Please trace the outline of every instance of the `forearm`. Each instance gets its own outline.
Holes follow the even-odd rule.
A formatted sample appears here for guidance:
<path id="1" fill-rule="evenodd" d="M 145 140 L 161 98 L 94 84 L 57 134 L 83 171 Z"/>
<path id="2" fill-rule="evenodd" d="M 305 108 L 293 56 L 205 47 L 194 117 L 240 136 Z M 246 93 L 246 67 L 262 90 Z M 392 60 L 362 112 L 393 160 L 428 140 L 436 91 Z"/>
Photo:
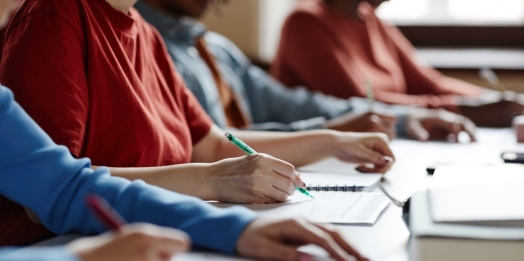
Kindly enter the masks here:
<path id="1" fill-rule="evenodd" d="M 188 195 L 197 197 L 204 200 L 211 200 L 215 199 L 210 192 L 212 191 L 209 184 L 207 174 L 210 172 L 211 164 L 201 163 L 192 163 L 190 164 L 185 164 L 157 167 L 129 168 L 109 168 L 112 176 L 121 177 L 132 181 L 137 180 L 142 180 L 149 184 L 153 185 L 172 191 Z"/>
<path id="2" fill-rule="evenodd" d="M 330 152 L 336 143 L 336 132 L 327 130 L 317 130 L 313 131 L 307 131 L 292 133 L 276 133 L 245 131 L 238 131 L 232 133 L 258 152 L 265 153 L 277 158 L 284 160 L 292 164 L 296 167 L 307 165 L 331 156 Z M 244 152 L 232 144 L 225 138 L 221 142 L 217 151 L 217 159 L 221 158 L 241 156 L 246 154 Z"/>
<path id="3" fill-rule="evenodd" d="M 0 170 L 0 194 L 34 211 L 45 226 L 54 233 L 61 234 L 76 231 L 87 234 L 99 233 L 105 230 L 89 212 L 84 203 L 87 194 L 96 193 L 106 200 L 129 222 L 146 222 L 183 230 L 189 234 L 194 245 L 227 252 L 234 253 L 236 242 L 243 229 L 255 217 L 254 213 L 242 208 L 218 209 L 195 198 L 170 192 L 140 181 L 130 182 L 121 178 L 111 177 L 107 168 L 100 168 L 95 171 L 90 169 L 90 162 L 86 159 L 74 159 L 65 147 L 56 145 L 23 111 L 19 105 L 13 102 L 11 92 L 0 86 Z"/>

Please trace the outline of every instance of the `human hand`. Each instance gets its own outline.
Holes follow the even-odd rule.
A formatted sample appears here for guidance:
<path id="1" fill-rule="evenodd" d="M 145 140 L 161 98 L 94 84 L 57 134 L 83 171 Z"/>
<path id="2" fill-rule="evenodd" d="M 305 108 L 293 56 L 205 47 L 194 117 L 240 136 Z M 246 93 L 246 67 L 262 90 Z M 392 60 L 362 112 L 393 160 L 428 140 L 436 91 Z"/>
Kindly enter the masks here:
<path id="1" fill-rule="evenodd" d="M 345 133 L 339 132 L 334 134 L 335 136 L 333 147 L 329 150 L 334 154 L 332 155 L 342 161 L 356 163 L 360 163 L 360 166 L 356 169 L 361 172 L 372 173 L 384 173 L 390 169 L 395 159 L 393 154 L 388 145 L 388 137 L 382 133 L 351 133 L 347 132 Z M 366 166 L 373 163 L 373 167 Z"/>
<path id="2" fill-rule="evenodd" d="M 77 255 L 84 261 L 170 261 L 173 254 L 188 251 L 190 244 L 190 240 L 187 234 L 179 230 L 146 224 L 136 224 L 124 226 L 116 232 L 112 232 L 99 236 L 77 239 L 66 246 L 73 253 Z"/>
<path id="3" fill-rule="evenodd" d="M 284 161 L 262 153 L 259 153 L 236 158 L 225 159 L 212 164 L 210 173 L 205 181 L 214 193 L 213 198 L 222 202 L 241 203 L 269 203 L 286 201 L 288 196 L 294 195 L 295 190 L 295 186 L 302 187 L 306 187 L 295 170 L 294 166 Z"/>
<path id="4" fill-rule="evenodd" d="M 350 112 L 330 120 L 326 122 L 326 128 L 339 131 L 348 132 L 378 132 L 385 133 L 391 139 L 396 138 L 396 117 L 382 113 L 373 112 L 359 113 L 352 113 Z"/>
<path id="5" fill-rule="evenodd" d="M 307 255 L 298 251 L 297 248 L 304 245 L 313 244 L 317 245 L 325 249 L 333 259 L 340 261 L 348 259 L 350 255 L 361 261 L 367 261 L 368 259 L 363 257 L 345 241 L 341 234 L 331 228 L 309 222 L 302 218 L 282 219 L 258 218 L 249 225 L 242 233 L 237 242 L 236 249 L 239 255 L 254 258 L 268 260 L 282 260 L 291 261 L 300 260 L 307 257 Z"/>
<path id="6" fill-rule="evenodd" d="M 460 115 L 440 109 L 435 109 L 431 110 L 425 109 L 416 109 L 407 116 L 406 125 L 406 130 L 409 137 L 419 141 L 436 140 L 445 140 L 453 142 L 458 142 L 458 136 L 461 131 L 464 131 L 469 135 L 471 143 L 476 141 L 475 133 L 476 129 L 475 125 L 471 120 L 464 116 Z"/>
<path id="7" fill-rule="evenodd" d="M 484 127 L 510 127 L 513 119 L 516 116 L 524 114 L 524 95 L 509 91 L 503 92 L 490 92 L 479 97 L 461 97 L 461 104 L 459 107 L 461 114 L 471 119 L 476 125 Z"/>

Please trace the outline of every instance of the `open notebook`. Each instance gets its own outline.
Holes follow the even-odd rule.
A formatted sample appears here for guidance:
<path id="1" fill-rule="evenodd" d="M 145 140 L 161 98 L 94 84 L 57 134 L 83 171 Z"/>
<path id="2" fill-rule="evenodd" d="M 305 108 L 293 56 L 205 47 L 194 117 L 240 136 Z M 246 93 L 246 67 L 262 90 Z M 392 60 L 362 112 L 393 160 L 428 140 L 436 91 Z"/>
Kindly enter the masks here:
<path id="1" fill-rule="evenodd" d="M 359 192 L 355 193 L 343 193 L 349 192 L 358 187 L 360 191 L 368 191 L 372 189 L 380 182 L 381 174 L 365 174 L 302 172 L 301 176 L 305 183 L 310 187 L 309 191 L 316 199 L 312 199 L 297 192 L 288 198 L 287 202 L 268 204 L 243 204 L 242 206 L 249 208 L 264 216 L 272 216 L 291 217 L 302 216 L 314 222 L 323 223 L 350 224 L 358 224 L 369 225 L 374 224 L 377 219 L 385 208 L 389 205 L 389 200 L 384 194 L 380 193 Z M 212 203 L 219 207 L 228 207 L 234 204 Z M 345 187 L 350 189 L 334 191 L 335 187 Z"/>

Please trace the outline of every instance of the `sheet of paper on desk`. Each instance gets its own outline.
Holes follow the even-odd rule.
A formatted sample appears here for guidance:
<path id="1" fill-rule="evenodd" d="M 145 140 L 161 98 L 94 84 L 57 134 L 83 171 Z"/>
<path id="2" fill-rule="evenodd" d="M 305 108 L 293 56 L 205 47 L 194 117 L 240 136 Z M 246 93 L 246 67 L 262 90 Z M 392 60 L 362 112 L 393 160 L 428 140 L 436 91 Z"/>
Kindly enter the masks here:
<path id="1" fill-rule="evenodd" d="M 312 191 L 310 192 L 315 198 L 314 200 L 296 192 L 293 196 L 289 197 L 287 202 L 270 204 L 253 204 L 241 205 L 253 210 L 262 216 L 281 217 L 293 217 L 302 216 L 314 222 L 323 223 L 348 224 L 361 224 L 370 225 L 374 224 L 380 214 L 388 206 L 389 201 L 385 195 L 379 193 L 357 192 L 359 193 L 347 192 L 319 192 Z M 228 207 L 234 204 L 214 203 L 217 207 Z"/>

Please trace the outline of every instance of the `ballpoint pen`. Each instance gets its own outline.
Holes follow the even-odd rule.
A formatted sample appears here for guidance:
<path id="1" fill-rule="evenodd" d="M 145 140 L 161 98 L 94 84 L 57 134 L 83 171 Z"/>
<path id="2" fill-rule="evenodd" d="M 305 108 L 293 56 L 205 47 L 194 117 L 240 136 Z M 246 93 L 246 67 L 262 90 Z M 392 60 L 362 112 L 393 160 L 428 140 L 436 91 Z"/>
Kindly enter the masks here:
<path id="1" fill-rule="evenodd" d="M 239 148 L 241 149 L 248 154 L 253 154 L 257 152 L 254 150 L 246 144 L 232 134 L 228 132 L 226 132 L 225 135 L 228 139 L 229 140 Z M 314 199 L 314 197 L 305 189 L 300 187 L 296 187 L 295 185 L 295 190 L 296 190 L 305 195 Z"/>
<path id="2" fill-rule="evenodd" d="M 120 229 L 126 222 L 109 204 L 109 203 L 99 196 L 95 194 L 89 194 L 86 198 L 86 203 L 93 214 L 99 221 L 109 229 L 116 230 Z"/>
<path id="3" fill-rule="evenodd" d="M 366 93 L 368 105 L 369 108 L 367 109 L 370 111 L 372 111 L 375 98 L 374 95 L 374 93 L 371 81 L 368 79 L 365 80 Z"/>

